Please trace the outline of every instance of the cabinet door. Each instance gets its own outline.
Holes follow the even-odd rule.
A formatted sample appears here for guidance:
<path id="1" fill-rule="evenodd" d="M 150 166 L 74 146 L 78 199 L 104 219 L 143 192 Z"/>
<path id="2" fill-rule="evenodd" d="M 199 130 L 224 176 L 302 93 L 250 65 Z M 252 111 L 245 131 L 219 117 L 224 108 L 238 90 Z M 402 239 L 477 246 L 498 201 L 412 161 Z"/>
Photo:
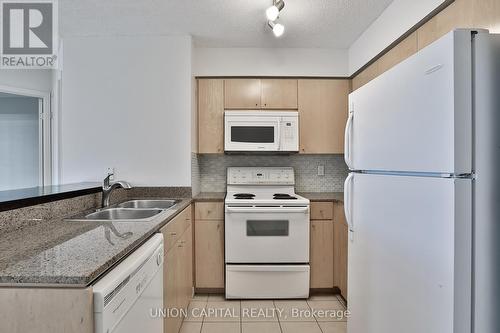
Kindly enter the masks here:
<path id="1" fill-rule="evenodd" d="M 348 252 L 347 254 L 348 246 L 348 226 L 345 219 L 343 203 L 334 203 L 334 219 L 333 223 L 334 231 L 334 261 L 333 259 L 334 266 L 333 270 L 334 276 L 334 286 L 337 286 L 340 290 L 343 297 L 347 300 L 347 262 Z"/>
<path id="2" fill-rule="evenodd" d="M 264 109 L 297 109 L 297 80 L 289 79 L 262 79 L 261 82 L 262 91 L 261 98 L 261 107 Z"/>
<path id="3" fill-rule="evenodd" d="M 316 221 L 311 221 L 310 246 L 310 266 L 311 272 L 310 288 L 333 288 L 333 264 L 334 260 L 333 225 L 332 220 L 318 220 Z"/>
<path id="4" fill-rule="evenodd" d="M 333 218 L 333 204 L 330 200 L 326 202 L 311 202 L 311 208 L 310 219 L 313 220 L 332 220 Z"/>
<path id="5" fill-rule="evenodd" d="M 181 306 L 186 309 L 192 296 L 193 278 L 193 267 L 192 244 L 192 229 L 190 226 L 185 232 L 181 240 L 182 250 L 181 262 L 182 262 L 180 269 L 183 275 L 182 293 L 182 297 Z"/>
<path id="6" fill-rule="evenodd" d="M 195 278 L 196 288 L 224 288 L 224 229 L 222 220 L 195 220 Z"/>
<path id="7" fill-rule="evenodd" d="M 165 253 L 164 270 L 164 307 L 167 309 L 172 309 L 177 307 L 178 297 L 178 290 L 177 286 L 179 282 L 178 280 L 177 267 L 177 255 L 178 251 L 176 246 L 174 245 L 171 250 Z M 178 332 L 181 320 L 179 318 L 166 316 L 164 319 L 164 333 Z"/>
<path id="8" fill-rule="evenodd" d="M 198 153 L 223 153 L 224 149 L 223 134 L 224 95 L 224 80 L 220 79 L 198 79 Z"/>
<path id="9" fill-rule="evenodd" d="M 224 107 L 227 109 L 260 109 L 261 105 L 261 79 L 226 79 L 224 82 Z"/>
<path id="10" fill-rule="evenodd" d="M 195 202 L 195 220 L 224 220 L 224 206 L 223 202 Z"/>
<path id="11" fill-rule="evenodd" d="M 343 153 L 344 149 L 344 131 L 347 119 L 348 107 L 349 81 L 341 79 L 337 80 L 315 79 L 304 79 L 298 81 L 298 105 L 300 121 L 300 153 L 318 154 L 329 153 Z"/>

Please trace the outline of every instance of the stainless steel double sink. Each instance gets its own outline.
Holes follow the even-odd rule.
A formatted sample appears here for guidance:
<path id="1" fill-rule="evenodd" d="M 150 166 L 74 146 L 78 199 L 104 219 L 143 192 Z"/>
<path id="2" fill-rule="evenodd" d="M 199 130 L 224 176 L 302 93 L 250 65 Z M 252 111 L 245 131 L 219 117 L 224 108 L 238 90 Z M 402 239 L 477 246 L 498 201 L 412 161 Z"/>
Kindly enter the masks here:
<path id="1" fill-rule="evenodd" d="M 94 221 L 98 222 L 107 221 L 133 222 L 148 221 L 167 210 L 173 210 L 180 200 L 162 199 L 155 199 L 151 200 L 145 199 L 139 200 L 130 200 L 119 204 L 113 205 L 108 208 L 101 209 L 86 215 L 69 218 L 68 221 Z"/>

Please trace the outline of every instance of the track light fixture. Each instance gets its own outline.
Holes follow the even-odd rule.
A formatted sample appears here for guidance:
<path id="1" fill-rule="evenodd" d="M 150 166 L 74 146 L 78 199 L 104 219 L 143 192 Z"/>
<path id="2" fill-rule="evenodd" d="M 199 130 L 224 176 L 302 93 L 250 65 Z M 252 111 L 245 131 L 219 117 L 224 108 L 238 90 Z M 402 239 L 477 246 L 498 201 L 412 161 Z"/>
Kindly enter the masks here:
<path id="1" fill-rule="evenodd" d="M 278 18 L 280 11 L 284 8 L 284 4 L 285 5 L 283 0 L 273 0 L 273 5 L 266 9 L 266 15 L 269 21 L 274 21 Z"/>
<path id="2" fill-rule="evenodd" d="M 279 37 L 283 35 L 285 28 L 282 24 L 273 22 L 274 21 L 268 21 L 268 25 L 271 27 L 273 32 L 276 37 Z"/>
<path id="3" fill-rule="evenodd" d="M 280 11 L 284 8 L 285 5 L 284 0 L 273 0 L 273 5 L 266 9 L 266 16 L 268 20 L 268 24 L 271 28 L 275 36 L 278 37 L 282 36 L 284 32 L 285 28 L 282 24 L 274 22 L 278 19 Z"/>

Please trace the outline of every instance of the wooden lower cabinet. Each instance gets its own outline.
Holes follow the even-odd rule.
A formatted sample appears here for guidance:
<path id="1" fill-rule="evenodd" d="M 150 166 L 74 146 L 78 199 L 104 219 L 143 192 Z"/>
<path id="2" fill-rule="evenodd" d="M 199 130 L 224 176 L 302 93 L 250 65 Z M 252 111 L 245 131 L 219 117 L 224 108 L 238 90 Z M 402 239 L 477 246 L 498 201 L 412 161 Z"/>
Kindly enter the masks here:
<path id="1" fill-rule="evenodd" d="M 334 287 L 333 274 L 333 254 L 334 250 L 333 235 L 333 220 L 311 220 L 310 249 L 310 264 L 311 268 L 310 277 L 310 288 L 326 288 L 330 289 Z"/>
<path id="2" fill-rule="evenodd" d="M 339 288 L 342 296 L 347 300 L 347 281 L 348 237 L 348 227 L 344 213 L 344 205 L 340 202 L 336 202 L 334 205 L 334 221 L 333 225 L 334 233 L 334 261 L 333 259 L 334 266 L 333 271 L 334 285 Z"/>
<path id="3" fill-rule="evenodd" d="M 195 220 L 195 285 L 197 289 L 220 289 L 224 288 L 224 222 L 221 220 Z"/>
<path id="4" fill-rule="evenodd" d="M 169 247 L 165 247 L 164 259 L 164 307 L 167 309 L 187 309 L 189 302 L 192 297 L 193 287 L 193 266 L 192 262 L 193 258 L 192 239 L 191 207 L 188 207 L 165 226 L 161 230 L 165 237 L 170 237 L 172 243 Z M 177 333 L 181 326 L 183 318 L 179 316 L 167 316 L 164 321 L 164 333 Z"/>
<path id="5" fill-rule="evenodd" d="M 347 299 L 347 259 L 348 229 L 344 213 L 343 203 L 339 202 L 324 201 L 324 202 L 311 202 L 310 257 L 310 267 L 311 271 L 310 282 L 311 289 L 327 289 L 338 288 L 342 296 Z"/>

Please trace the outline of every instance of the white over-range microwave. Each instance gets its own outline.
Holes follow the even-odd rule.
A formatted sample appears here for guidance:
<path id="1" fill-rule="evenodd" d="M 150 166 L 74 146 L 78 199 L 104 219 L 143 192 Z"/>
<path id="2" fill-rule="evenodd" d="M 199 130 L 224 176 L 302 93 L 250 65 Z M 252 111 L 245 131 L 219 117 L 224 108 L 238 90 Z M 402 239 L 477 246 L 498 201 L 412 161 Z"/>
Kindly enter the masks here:
<path id="1" fill-rule="evenodd" d="M 297 111 L 225 111 L 224 116 L 224 152 L 280 152 L 287 153 L 298 152 L 299 148 L 299 119 Z"/>

